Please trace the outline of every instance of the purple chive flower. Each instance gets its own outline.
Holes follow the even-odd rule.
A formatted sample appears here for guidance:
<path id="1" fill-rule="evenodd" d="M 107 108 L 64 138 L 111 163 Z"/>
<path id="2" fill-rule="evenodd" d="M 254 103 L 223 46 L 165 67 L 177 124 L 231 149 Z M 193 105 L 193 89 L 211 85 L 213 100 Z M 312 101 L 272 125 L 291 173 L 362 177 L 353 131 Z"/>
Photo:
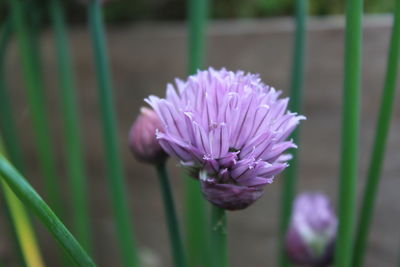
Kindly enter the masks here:
<path id="1" fill-rule="evenodd" d="M 329 200 L 325 195 L 317 193 L 312 194 L 305 193 L 298 196 L 294 203 L 292 216 L 289 228 L 286 236 L 285 245 L 288 257 L 295 263 L 300 265 L 315 266 L 327 266 L 332 263 L 333 258 L 334 244 L 336 236 L 338 221 L 332 206 Z"/>
<path id="2" fill-rule="evenodd" d="M 264 186 L 273 182 L 274 177 L 289 165 L 285 162 L 290 157 L 281 154 L 288 149 L 296 147 L 293 142 L 285 140 L 304 117 L 287 111 L 288 98 L 279 98 L 281 92 L 262 83 L 258 75 L 247 74 L 242 71 L 232 72 L 224 69 L 216 70 L 210 68 L 189 77 L 185 82 L 176 78 L 176 85 L 168 84 L 165 99 L 150 95 L 146 100 L 152 107 L 159 117 L 164 127 L 164 131 L 156 133 L 161 145 L 168 154 L 180 159 L 182 165 L 189 170 L 193 177 L 200 179 L 202 191 L 206 199 L 218 206 L 230 210 L 236 210 L 245 208 L 254 202 L 262 195 Z"/>
<path id="3" fill-rule="evenodd" d="M 152 110 L 148 108 L 142 107 L 141 112 L 133 124 L 129 133 L 129 142 L 130 148 L 132 152 L 136 159 L 140 161 L 153 164 L 157 164 L 162 162 L 166 160 L 167 154 L 164 152 L 156 138 L 156 131 L 162 129 L 161 123 L 156 113 Z"/>

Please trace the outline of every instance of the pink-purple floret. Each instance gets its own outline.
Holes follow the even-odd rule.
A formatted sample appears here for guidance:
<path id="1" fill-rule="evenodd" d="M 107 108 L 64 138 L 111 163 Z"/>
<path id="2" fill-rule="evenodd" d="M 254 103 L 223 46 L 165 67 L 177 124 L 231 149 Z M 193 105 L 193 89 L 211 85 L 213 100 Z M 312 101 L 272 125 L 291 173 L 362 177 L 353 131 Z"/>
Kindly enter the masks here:
<path id="1" fill-rule="evenodd" d="M 185 82 L 176 78 L 175 85 L 168 84 L 166 98 L 161 98 L 154 96 L 150 96 L 145 100 L 155 111 L 159 117 L 164 127 L 163 131 L 157 131 L 157 137 L 164 150 L 170 155 L 180 159 L 182 165 L 189 169 L 195 178 L 200 179 L 202 192 L 207 199 L 214 204 L 228 210 L 234 210 L 246 208 L 262 195 L 264 186 L 273 182 L 274 176 L 283 171 L 287 166 L 288 155 L 283 154 L 287 149 L 297 147 L 291 140 L 286 140 L 298 124 L 305 117 L 287 111 L 288 98 L 279 98 L 281 92 L 262 83 L 258 75 L 247 73 L 242 71 L 232 72 L 224 69 L 216 70 L 210 68 L 189 77 Z"/>

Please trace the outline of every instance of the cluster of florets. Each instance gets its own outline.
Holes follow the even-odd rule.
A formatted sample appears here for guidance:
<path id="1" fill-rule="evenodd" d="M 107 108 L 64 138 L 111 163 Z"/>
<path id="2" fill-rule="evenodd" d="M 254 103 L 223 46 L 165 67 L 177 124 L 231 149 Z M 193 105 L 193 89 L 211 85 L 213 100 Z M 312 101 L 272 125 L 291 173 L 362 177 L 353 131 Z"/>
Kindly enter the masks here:
<path id="1" fill-rule="evenodd" d="M 209 201 L 223 208 L 232 210 L 245 208 L 256 200 L 262 195 L 264 186 L 272 182 L 275 176 L 287 167 L 288 155 L 283 154 L 287 149 L 296 147 L 292 141 L 286 139 L 304 117 L 287 111 L 288 98 L 279 98 L 281 93 L 263 83 L 258 75 L 248 74 L 241 71 L 233 72 L 222 69 L 217 71 L 211 68 L 205 71 L 201 71 L 184 81 L 177 79 L 175 86 L 170 83 L 167 87 L 166 99 L 150 95 L 146 100 L 156 113 L 163 127 L 156 134 L 160 144 L 167 154 L 180 159 L 181 165 L 188 169 L 194 178 L 200 179 L 202 192 Z"/>

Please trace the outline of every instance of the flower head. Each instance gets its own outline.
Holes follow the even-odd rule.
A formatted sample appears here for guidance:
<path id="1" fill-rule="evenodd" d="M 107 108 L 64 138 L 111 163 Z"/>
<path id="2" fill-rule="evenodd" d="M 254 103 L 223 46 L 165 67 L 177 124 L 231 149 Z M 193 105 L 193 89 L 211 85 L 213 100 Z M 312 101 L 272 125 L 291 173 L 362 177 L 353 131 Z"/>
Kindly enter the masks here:
<path id="1" fill-rule="evenodd" d="M 166 159 L 167 155 L 163 150 L 160 145 L 156 137 L 156 130 L 162 130 L 162 126 L 160 121 L 158 117 L 154 111 L 148 108 L 142 107 L 141 112 L 133 124 L 129 133 L 129 142 L 130 148 L 134 156 L 140 161 L 155 164 L 162 162 Z"/>
<path id="2" fill-rule="evenodd" d="M 285 245 L 288 256 L 294 263 L 315 266 L 325 266 L 331 263 L 333 256 L 333 249 L 336 236 L 338 221 L 329 199 L 325 195 L 316 193 L 312 194 L 306 193 L 297 197 L 294 203 L 292 216 L 288 232 L 287 232 Z"/>
<path id="3" fill-rule="evenodd" d="M 303 117 L 287 111 L 288 98 L 279 98 L 281 93 L 273 88 L 262 83 L 258 75 L 248 74 L 241 71 L 233 72 L 224 69 L 216 70 L 211 68 L 205 71 L 201 71 L 184 81 L 177 79 L 175 86 L 170 83 L 167 87 L 166 98 L 159 98 L 155 96 L 149 96 L 146 100 L 153 108 L 159 117 L 164 127 L 164 132 L 158 132 L 157 136 L 161 145 L 168 154 L 180 159 L 182 165 L 189 170 L 193 177 L 200 179 L 202 192 L 207 199 L 214 204 L 223 208 L 231 210 L 242 209 L 251 204 L 261 196 L 265 185 L 272 183 L 274 176 L 287 167 L 287 155 L 281 155 L 285 150 L 296 147 L 292 141 L 285 141 Z"/>

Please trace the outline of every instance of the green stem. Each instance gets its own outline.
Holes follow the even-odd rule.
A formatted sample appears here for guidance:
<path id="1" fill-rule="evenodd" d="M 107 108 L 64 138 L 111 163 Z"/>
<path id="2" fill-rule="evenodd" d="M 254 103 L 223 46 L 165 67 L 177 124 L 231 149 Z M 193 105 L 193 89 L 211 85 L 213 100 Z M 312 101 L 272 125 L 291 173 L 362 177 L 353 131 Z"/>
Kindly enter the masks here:
<path id="1" fill-rule="evenodd" d="M 80 245 L 62 223 L 49 207 L 29 184 L 7 160 L 1 153 L 0 155 L 0 174 L 2 179 L 12 190 L 24 205 L 26 205 L 42 222 L 64 249 L 76 266 L 96 266 Z"/>
<path id="2" fill-rule="evenodd" d="M 189 177 L 186 177 L 185 186 L 185 201 L 186 205 L 185 210 L 186 238 L 188 257 L 188 266 L 195 267 L 208 266 L 208 254 L 209 242 L 207 232 L 206 203 L 200 191 L 199 182 Z M 208 0 L 188 0 L 188 74 L 194 74 L 197 70 L 203 66 L 205 34 L 206 25 L 208 13 Z"/>
<path id="3" fill-rule="evenodd" d="M 194 73 L 203 66 L 205 39 L 205 32 L 207 20 L 209 3 L 208 0 L 189 0 L 188 3 L 188 61 L 188 71 L 190 75 Z"/>
<path id="4" fill-rule="evenodd" d="M 348 0 L 346 8 L 345 56 L 344 73 L 343 108 L 342 115 L 342 133 L 341 156 L 339 190 L 339 203 L 338 207 L 339 213 L 339 221 L 337 242 L 336 244 L 335 265 L 339 267 L 346 267 L 351 266 L 352 262 L 353 237 L 354 229 L 356 191 L 358 160 L 359 113 L 360 99 L 361 54 L 362 25 L 361 24 L 362 20 L 363 0 Z"/>
<path id="5" fill-rule="evenodd" d="M 296 0 L 296 13 L 295 24 L 296 24 L 294 45 L 293 50 L 293 58 L 291 74 L 290 98 L 289 109 L 293 112 L 301 113 L 302 93 L 304 77 L 306 30 L 306 22 L 308 6 L 308 0 Z M 286 169 L 282 187 L 281 213 L 280 218 L 280 250 L 278 256 L 279 266 L 284 267 L 290 265 L 284 250 L 284 244 L 285 236 L 291 215 L 292 205 L 296 190 L 296 186 L 298 163 L 298 151 L 295 149 L 291 151 L 293 158 L 290 163 L 290 166 Z M 292 134 L 293 141 L 297 144 L 299 144 L 299 127 Z"/>
<path id="6" fill-rule="evenodd" d="M 162 193 L 164 207 L 170 238 L 172 252 L 174 260 L 174 266 L 178 267 L 182 267 L 186 266 L 186 261 L 179 229 L 179 225 L 175 209 L 172 192 L 170 186 L 169 179 L 165 163 L 162 163 L 158 165 L 157 164 L 156 168 L 158 175 L 159 180 Z"/>
<path id="7" fill-rule="evenodd" d="M 212 240 L 212 256 L 214 263 L 213 267 L 228 267 L 229 265 L 228 261 L 227 240 L 226 217 L 225 210 L 220 208 L 213 205 L 211 209 L 211 214 Z"/>
<path id="8" fill-rule="evenodd" d="M 191 177 L 187 176 L 185 179 L 185 201 L 186 207 L 185 211 L 186 227 L 186 241 L 188 257 L 188 266 L 198 267 L 207 266 L 209 262 L 208 257 L 209 253 L 208 249 L 209 241 L 207 234 L 206 204 L 201 192 L 199 182 Z"/>
<path id="9" fill-rule="evenodd" d="M 77 107 L 74 83 L 74 78 L 71 61 L 71 57 L 69 49 L 64 16 L 62 5 L 60 0 L 51 0 L 49 4 L 49 9 L 54 30 L 56 47 L 56 54 L 58 61 L 59 78 L 60 86 L 61 101 L 63 113 L 65 137 L 66 141 L 65 145 L 66 153 L 68 175 L 69 175 L 73 198 L 71 198 L 73 210 L 73 219 L 74 231 L 78 239 L 86 249 L 90 251 L 90 231 L 87 198 L 87 188 L 83 154 L 80 133 L 78 109 Z"/>
<path id="10" fill-rule="evenodd" d="M 7 90 L 6 86 L 5 75 L 5 59 L 7 47 L 10 38 L 11 32 L 11 21 L 7 20 L 1 32 L 0 41 L 0 127 L 3 137 L 5 141 L 5 148 L 8 152 L 11 160 L 19 170 L 23 169 L 23 163 L 21 150 L 18 144 L 18 137 L 10 103 L 10 97 Z"/>
<path id="11" fill-rule="evenodd" d="M 98 83 L 98 92 L 101 111 L 102 126 L 107 166 L 107 174 L 115 216 L 115 225 L 118 237 L 122 255 L 125 266 L 138 266 L 138 258 L 133 235 L 133 225 L 131 222 L 128 210 L 124 181 L 124 177 L 117 141 L 117 129 L 113 104 L 111 81 L 106 50 L 105 40 L 100 1 L 96 0 L 91 0 L 88 7 L 89 26 L 91 35 Z"/>
<path id="12" fill-rule="evenodd" d="M 354 253 L 354 267 L 362 267 L 363 263 L 368 235 L 373 215 L 374 205 L 379 185 L 387 140 L 392 113 L 395 94 L 397 76 L 400 50 L 400 1 L 397 0 L 395 8 L 391 39 L 387 61 L 386 77 L 382 94 L 380 107 L 376 129 L 375 138 L 367 176 L 367 182 L 365 187 L 357 232 Z"/>
<path id="13" fill-rule="evenodd" d="M 62 212 L 61 195 L 56 179 L 55 158 L 52 151 L 50 133 L 47 115 L 45 108 L 43 89 L 43 85 L 38 57 L 38 51 L 34 50 L 36 46 L 33 42 L 30 30 L 26 21 L 26 17 L 29 13 L 25 11 L 24 5 L 21 0 L 10 0 L 13 22 L 19 42 L 22 64 L 30 109 L 32 117 L 33 127 L 39 162 L 44 178 L 46 194 L 50 204 L 59 215 Z"/>

